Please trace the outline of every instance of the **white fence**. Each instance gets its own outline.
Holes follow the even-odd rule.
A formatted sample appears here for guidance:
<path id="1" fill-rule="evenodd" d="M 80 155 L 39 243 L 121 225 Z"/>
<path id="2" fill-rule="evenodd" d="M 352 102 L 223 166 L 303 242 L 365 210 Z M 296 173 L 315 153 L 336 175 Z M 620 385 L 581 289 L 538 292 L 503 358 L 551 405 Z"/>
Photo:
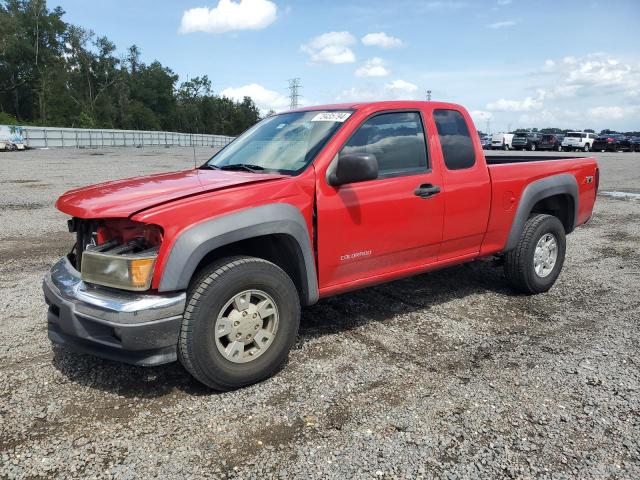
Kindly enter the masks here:
<path id="1" fill-rule="evenodd" d="M 207 146 L 220 148 L 232 141 L 234 137 L 217 135 L 179 133 L 173 132 L 124 130 L 41 127 L 23 126 L 22 133 L 25 145 L 30 148 L 96 148 L 126 146 L 134 147 L 157 146 Z"/>

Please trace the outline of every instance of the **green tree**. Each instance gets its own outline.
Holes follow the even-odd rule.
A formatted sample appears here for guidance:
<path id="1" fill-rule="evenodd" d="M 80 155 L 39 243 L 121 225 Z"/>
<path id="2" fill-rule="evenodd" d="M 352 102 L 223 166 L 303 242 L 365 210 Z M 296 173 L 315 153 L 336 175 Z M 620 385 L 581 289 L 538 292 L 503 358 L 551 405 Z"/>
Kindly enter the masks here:
<path id="1" fill-rule="evenodd" d="M 61 8 L 48 9 L 45 0 L 0 0 L 0 117 L 22 123 L 63 126 L 144 129 L 236 135 L 259 120 L 259 111 L 252 100 L 248 97 L 239 102 L 213 94 L 212 81 L 206 75 L 198 76 L 184 82 L 177 88 L 178 76 L 169 68 L 156 61 L 144 64 L 139 46 L 132 45 L 121 60 L 114 43 L 104 36 L 97 36 L 90 30 L 63 21 L 64 12 Z"/>

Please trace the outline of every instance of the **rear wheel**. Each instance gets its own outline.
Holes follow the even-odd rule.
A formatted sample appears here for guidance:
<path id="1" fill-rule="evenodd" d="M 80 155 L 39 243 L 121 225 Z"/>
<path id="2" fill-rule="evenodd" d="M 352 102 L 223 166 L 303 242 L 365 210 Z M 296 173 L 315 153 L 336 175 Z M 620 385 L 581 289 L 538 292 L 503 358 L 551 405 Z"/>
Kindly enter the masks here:
<path id="1" fill-rule="evenodd" d="M 557 151 L 560 152 L 562 152 L 563 149 L 561 145 L 558 145 L 557 147 Z"/>
<path id="2" fill-rule="evenodd" d="M 229 390 L 258 382 L 272 375 L 284 362 L 296 338 L 300 319 L 300 308 L 299 297 L 295 286 L 287 274 L 273 263 L 254 257 L 229 257 L 213 263 L 191 285 L 183 319 L 178 348 L 179 358 L 184 367 L 200 382 L 216 390 Z"/>
<path id="3" fill-rule="evenodd" d="M 531 152 L 532 151 L 535 151 L 536 149 L 536 145 L 532 143 L 530 147 Z"/>
<path id="4" fill-rule="evenodd" d="M 564 262 L 566 247 L 565 231 L 563 225 L 557 217 L 545 214 L 537 214 L 528 219 L 520 239 L 515 248 L 507 253 L 504 266 L 505 275 L 510 284 L 519 291 L 531 294 L 546 292 L 552 287 L 560 273 Z"/>
<path id="5" fill-rule="evenodd" d="M 590 148 L 589 144 L 585 144 L 583 148 L 584 153 L 585 152 L 589 152 L 590 150 Z"/>

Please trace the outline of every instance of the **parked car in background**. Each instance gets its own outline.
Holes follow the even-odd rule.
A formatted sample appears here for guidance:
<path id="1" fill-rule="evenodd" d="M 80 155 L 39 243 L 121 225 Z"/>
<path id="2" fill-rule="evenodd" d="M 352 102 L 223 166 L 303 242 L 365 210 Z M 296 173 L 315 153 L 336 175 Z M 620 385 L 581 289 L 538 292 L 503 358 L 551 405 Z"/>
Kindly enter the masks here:
<path id="1" fill-rule="evenodd" d="M 535 132 L 519 132 L 514 134 L 512 145 L 512 149 L 527 150 L 533 151 L 537 150 L 539 144 L 543 135 Z"/>
<path id="2" fill-rule="evenodd" d="M 494 133 L 491 138 L 491 149 L 494 150 L 498 149 L 503 150 L 510 150 L 512 147 L 512 142 L 514 135 L 509 133 Z"/>
<path id="3" fill-rule="evenodd" d="M 609 134 L 597 136 L 593 144 L 593 150 L 602 152 L 609 151 L 616 152 L 631 151 L 631 146 L 630 139 L 624 135 L 620 134 Z"/>
<path id="4" fill-rule="evenodd" d="M 640 152 L 640 136 L 634 136 L 629 139 L 630 145 L 630 151 L 635 152 Z"/>
<path id="5" fill-rule="evenodd" d="M 564 138 L 564 134 L 543 134 L 540 141 L 538 145 L 538 149 L 543 150 L 547 150 L 562 151 L 562 142 Z"/>
<path id="6" fill-rule="evenodd" d="M 489 136 L 484 136 L 482 137 L 481 138 L 481 145 L 483 149 L 491 149 L 491 137 Z"/>
<path id="7" fill-rule="evenodd" d="M 25 148 L 24 141 L 22 135 L 22 128 L 15 126 L 0 125 L 0 150 L 6 150 L 10 151 L 19 150 L 24 150 Z"/>
<path id="8" fill-rule="evenodd" d="M 568 132 L 564 138 L 562 144 L 562 148 L 567 151 L 572 151 L 581 150 L 587 152 L 591 150 L 593 146 L 593 143 L 596 137 L 596 133 L 584 132 Z"/>

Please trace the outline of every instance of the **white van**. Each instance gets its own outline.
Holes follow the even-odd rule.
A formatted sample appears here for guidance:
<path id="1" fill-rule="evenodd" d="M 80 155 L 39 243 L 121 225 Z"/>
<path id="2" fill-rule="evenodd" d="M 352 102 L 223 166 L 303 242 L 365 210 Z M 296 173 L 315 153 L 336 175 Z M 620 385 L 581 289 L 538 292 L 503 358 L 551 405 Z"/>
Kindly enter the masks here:
<path id="1" fill-rule="evenodd" d="M 491 150 L 499 149 L 504 150 L 509 150 L 513 148 L 512 143 L 514 134 L 504 133 L 493 133 L 491 140 Z"/>
<path id="2" fill-rule="evenodd" d="M 581 150 L 587 152 L 592 149 L 593 143 L 596 137 L 596 133 L 584 132 L 568 132 L 564 138 L 562 142 L 562 149 L 566 151 L 570 151 Z"/>
<path id="3" fill-rule="evenodd" d="M 24 141 L 22 135 L 22 128 L 15 126 L 0 125 L 0 150 L 24 150 L 25 148 Z"/>

